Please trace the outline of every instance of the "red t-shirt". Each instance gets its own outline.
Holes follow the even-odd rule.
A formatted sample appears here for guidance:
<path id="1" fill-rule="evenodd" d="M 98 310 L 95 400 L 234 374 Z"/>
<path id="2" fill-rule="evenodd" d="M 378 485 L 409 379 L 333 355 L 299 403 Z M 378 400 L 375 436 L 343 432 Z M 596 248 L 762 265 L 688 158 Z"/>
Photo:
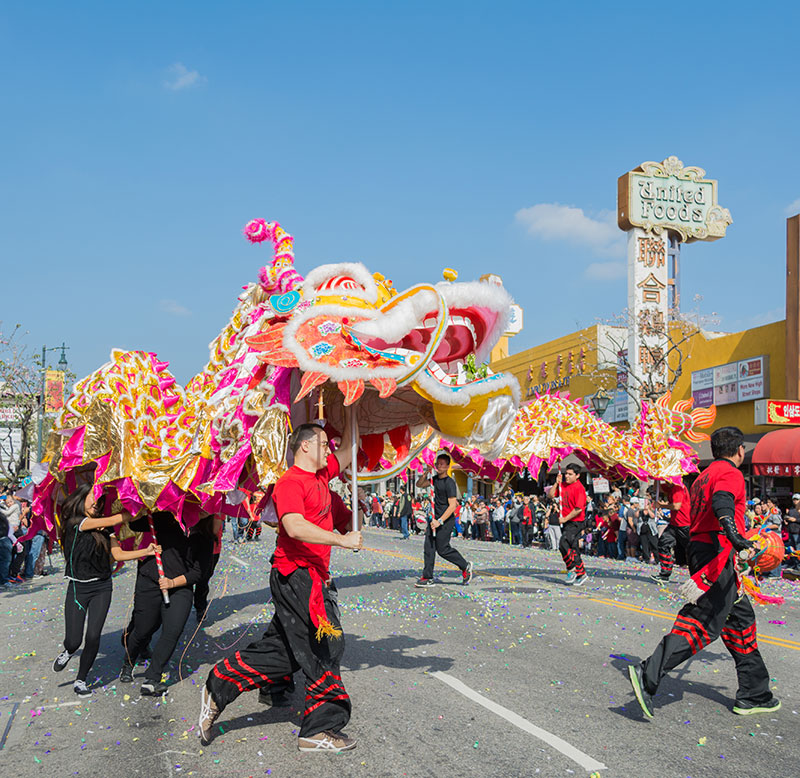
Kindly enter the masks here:
<path id="1" fill-rule="evenodd" d="M 690 533 L 695 536 L 699 533 L 716 532 L 720 530 L 719 522 L 714 514 L 712 506 L 712 497 L 715 492 L 726 491 L 734 495 L 735 507 L 735 524 L 740 534 L 745 534 L 744 517 L 746 496 L 744 476 L 728 459 L 720 459 L 712 462 L 694 482 L 690 491 L 691 516 Z"/>
<path id="2" fill-rule="evenodd" d="M 314 567 L 323 579 L 328 579 L 331 546 L 308 543 L 291 538 L 285 531 L 281 519 L 289 513 L 298 513 L 308 521 L 328 531 L 334 531 L 331 494 L 328 482 L 339 474 L 338 459 L 329 453 L 325 467 L 313 473 L 294 466 L 278 479 L 273 492 L 273 499 L 279 521 L 276 547 L 273 564 L 282 574 L 287 575 L 299 567 Z"/>
<path id="3" fill-rule="evenodd" d="M 672 511 L 670 517 L 670 525 L 677 527 L 689 527 L 691 522 L 691 517 L 690 506 L 691 502 L 689 492 L 683 484 L 677 485 L 670 484 L 666 486 L 668 500 L 672 503 L 681 502 L 681 507 L 676 511 Z"/>
<path id="4" fill-rule="evenodd" d="M 581 482 L 577 480 L 570 484 L 562 483 L 560 487 L 561 501 L 561 517 L 567 516 L 572 511 L 576 509 L 580 509 L 580 513 L 570 521 L 583 522 L 585 519 L 585 513 L 587 500 L 585 490 Z"/>

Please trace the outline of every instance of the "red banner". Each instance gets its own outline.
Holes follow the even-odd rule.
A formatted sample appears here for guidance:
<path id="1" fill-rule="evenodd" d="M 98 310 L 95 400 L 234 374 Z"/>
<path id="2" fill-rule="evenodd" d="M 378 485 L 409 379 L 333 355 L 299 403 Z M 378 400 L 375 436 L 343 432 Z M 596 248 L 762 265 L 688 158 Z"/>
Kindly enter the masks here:
<path id="1" fill-rule="evenodd" d="M 64 382 L 65 376 L 64 371 L 48 369 L 45 374 L 45 412 L 55 412 L 61 410 L 64 405 Z"/>
<path id="2" fill-rule="evenodd" d="M 766 402 L 766 424 L 771 425 L 800 425 L 800 401 L 790 401 L 774 400 L 768 399 Z"/>

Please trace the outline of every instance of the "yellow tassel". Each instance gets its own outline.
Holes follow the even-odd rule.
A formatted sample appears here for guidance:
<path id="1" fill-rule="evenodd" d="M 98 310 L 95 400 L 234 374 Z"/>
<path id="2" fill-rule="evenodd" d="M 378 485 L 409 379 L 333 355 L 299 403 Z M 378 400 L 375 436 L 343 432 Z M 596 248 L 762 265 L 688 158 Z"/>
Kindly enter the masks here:
<path id="1" fill-rule="evenodd" d="M 337 629 L 333 624 L 324 619 L 320 619 L 318 627 L 316 631 L 316 638 L 320 643 L 323 637 L 335 638 L 336 639 L 341 638 L 343 633 L 341 629 Z"/>

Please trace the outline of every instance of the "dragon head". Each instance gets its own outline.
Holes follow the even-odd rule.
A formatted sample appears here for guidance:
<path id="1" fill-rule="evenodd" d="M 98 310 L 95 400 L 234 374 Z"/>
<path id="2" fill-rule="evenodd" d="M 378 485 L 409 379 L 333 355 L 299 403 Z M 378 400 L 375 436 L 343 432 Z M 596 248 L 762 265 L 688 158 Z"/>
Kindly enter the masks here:
<path id="1" fill-rule="evenodd" d="M 274 315 L 261 318 L 260 332 L 245 339 L 262 363 L 296 370 L 292 415 L 294 424 L 314 416 L 322 396 L 326 417 L 335 429 L 342 430 L 343 407 L 358 402 L 358 420 L 371 466 L 384 457 L 385 434 L 398 456 L 387 456 L 389 461 L 405 458 L 413 436 L 428 426 L 452 441 L 490 452 L 501 450 L 519 402 L 519 388 L 513 376 L 493 373 L 485 366 L 475 367 L 486 359 L 506 325 L 511 298 L 501 286 L 487 282 L 420 284 L 398 294 L 391 281 L 356 262 L 318 266 L 303 280 L 279 287 L 276 271 L 263 269 L 261 289 Z M 275 226 L 264 223 L 264 232 L 274 234 Z M 447 270 L 445 277 L 455 279 L 455 273 Z M 276 262 L 282 252 L 276 245 Z"/>

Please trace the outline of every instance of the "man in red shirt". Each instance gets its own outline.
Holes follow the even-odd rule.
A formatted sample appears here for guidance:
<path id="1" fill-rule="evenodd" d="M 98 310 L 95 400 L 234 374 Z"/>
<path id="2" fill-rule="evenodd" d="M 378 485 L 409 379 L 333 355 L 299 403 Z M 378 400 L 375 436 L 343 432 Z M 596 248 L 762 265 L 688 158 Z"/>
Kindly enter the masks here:
<path id="1" fill-rule="evenodd" d="M 691 486 L 690 538 L 688 554 L 691 577 L 681 590 L 689 601 L 681 608 L 671 631 L 662 640 L 652 655 L 640 664 L 629 666 L 628 671 L 635 696 L 646 717 L 653 718 L 652 698 L 663 676 L 721 636 L 735 663 L 738 680 L 738 689 L 733 709 L 734 714 L 744 715 L 777 711 L 781 705 L 769 689 L 769 674 L 757 646 L 755 614 L 747 595 L 741 592 L 736 564 L 738 559 L 752 556 L 752 543 L 744 538 L 745 483 L 739 468 L 744 460 L 745 447 L 742 431 L 735 427 L 724 427 L 714 432 L 710 439 L 714 460 Z"/>
<path id="2" fill-rule="evenodd" d="M 658 503 L 661 510 L 666 509 L 670 511 L 670 518 L 669 523 L 660 536 L 658 543 L 658 555 L 661 567 L 660 572 L 651 576 L 651 580 L 657 583 L 669 582 L 674 564 L 674 550 L 676 546 L 680 546 L 686 554 L 689 541 L 690 509 L 690 495 L 683 482 L 679 484 L 663 484 L 660 489 L 663 496 Z"/>
<path id="3" fill-rule="evenodd" d="M 276 482 L 272 496 L 279 520 L 278 534 L 269 585 L 276 613 L 263 637 L 214 666 L 203 689 L 199 733 L 203 744 L 210 743 L 214 723 L 224 708 L 243 691 L 267 688 L 280 694 L 290 685 L 292 673 L 303 670 L 306 684 L 306 708 L 298 739 L 298 750 L 338 752 L 354 749 L 357 743 L 340 732 L 350 719 L 351 703 L 342 683 L 339 667 L 344 648 L 335 586 L 330 578 L 329 565 L 331 546 L 358 550 L 362 543 L 361 531 L 348 531 L 347 514 L 334 516 L 328 482 L 350 464 L 350 417 L 346 412 L 342 440 L 334 455 L 329 453 L 328 438 L 323 428 L 315 424 L 304 424 L 294 430 L 288 445 L 294 454 L 294 465 Z"/>
<path id="4" fill-rule="evenodd" d="M 579 541 L 584 528 L 587 499 L 585 490 L 579 479 L 580 467 L 574 464 L 570 464 L 565 467 L 563 478 L 560 472 L 557 477 L 553 495 L 560 498 L 560 521 L 562 532 L 559 549 L 567 569 L 566 584 L 579 586 L 585 583 L 587 576 L 580 552 Z"/>

